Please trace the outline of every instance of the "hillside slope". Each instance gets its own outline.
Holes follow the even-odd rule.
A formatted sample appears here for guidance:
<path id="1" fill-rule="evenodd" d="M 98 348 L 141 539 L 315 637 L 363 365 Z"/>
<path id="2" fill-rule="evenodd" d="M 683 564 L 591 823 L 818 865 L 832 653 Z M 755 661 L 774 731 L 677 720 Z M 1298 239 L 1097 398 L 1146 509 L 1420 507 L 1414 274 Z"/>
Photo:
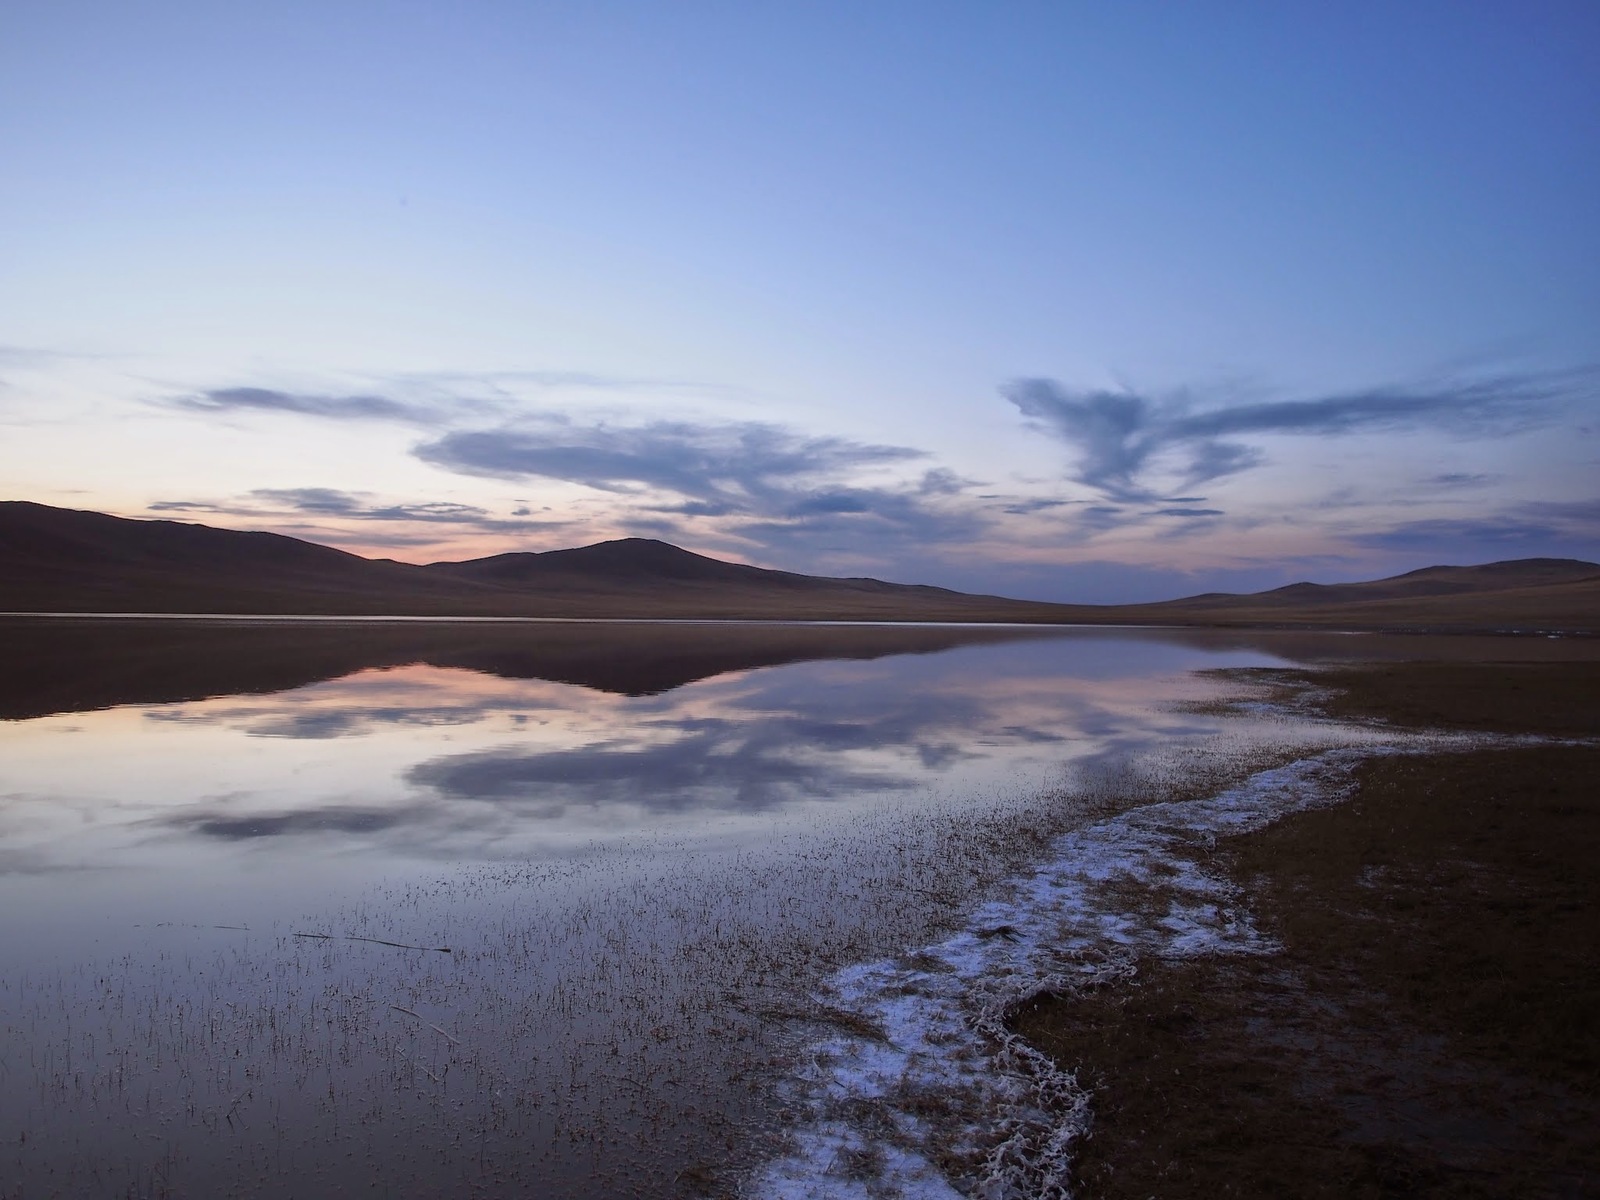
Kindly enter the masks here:
<path id="1" fill-rule="evenodd" d="M 1300 583 L 1251 595 L 1208 594 L 1151 604 L 1104 606 L 1040 603 L 862 578 L 818 577 L 725 562 L 655 540 L 631 538 L 542 553 L 522 552 L 420 566 L 360 556 L 277 534 L 235 531 L 173 521 L 134 520 L 25 502 L 0 502 L 0 612 L 414 616 L 979 622 L 1381 629 L 1600 631 L 1600 565 L 1577 559 L 1526 559 L 1472 566 L 1434 566 L 1379 581 L 1331 585 Z"/>
<path id="2" fill-rule="evenodd" d="M 359 556 L 277 534 L 235 531 L 165 520 L 134 520 L 22 502 L 0 502 L 0 611 L 242 614 L 709 618 L 1057 622 L 1067 619 L 1059 606 L 865 579 L 828 579 L 721 562 L 651 539 L 624 539 L 571 550 L 500 555 L 471 561 L 420 566 Z"/>
<path id="3" fill-rule="evenodd" d="M 1352 584 L 1322 585 L 1303 583 L 1249 595 L 1209 594 L 1140 607 L 1151 617 L 1186 623 L 1253 624 L 1312 624 L 1358 628 L 1396 628 L 1600 630 L 1600 565 L 1579 560 L 1538 558 L 1469 566 L 1435 566 L 1385 579 Z"/>

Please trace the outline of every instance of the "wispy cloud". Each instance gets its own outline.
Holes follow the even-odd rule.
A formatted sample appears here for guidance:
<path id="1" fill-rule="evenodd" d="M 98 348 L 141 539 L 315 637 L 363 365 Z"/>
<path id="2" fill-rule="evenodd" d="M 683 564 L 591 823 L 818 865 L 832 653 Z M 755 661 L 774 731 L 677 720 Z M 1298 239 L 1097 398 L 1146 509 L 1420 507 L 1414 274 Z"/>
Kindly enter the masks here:
<path id="1" fill-rule="evenodd" d="M 373 389 L 356 392 L 287 389 L 257 386 L 231 386 L 205 389 L 156 401 L 161 406 L 201 414 L 221 415 L 245 412 L 286 414 L 339 421 L 386 421 L 408 423 L 440 430 L 505 418 L 524 411 L 535 412 L 551 403 L 551 393 L 574 392 L 613 393 L 622 398 L 636 398 L 641 394 L 684 395 L 738 394 L 738 390 L 715 384 L 676 379 L 633 377 L 572 370 L 512 370 L 508 371 L 443 371 L 388 375 L 373 379 Z M 0 364 L 4 363 L 5 347 L 0 347 Z"/>
<path id="2" fill-rule="evenodd" d="M 1479 436 L 1531 428 L 1548 420 L 1552 409 L 1585 382 L 1592 383 L 1592 372 L 1498 377 L 1430 388 L 1384 388 L 1298 400 L 1200 408 L 1187 393 L 1162 399 L 1131 392 L 1073 389 L 1046 378 L 1017 379 L 1001 392 L 1022 413 L 1030 425 L 1066 443 L 1076 454 L 1073 479 L 1114 501 L 1147 503 L 1161 500 L 1160 490 L 1147 481 L 1160 460 L 1178 459 L 1176 466 L 1164 462 L 1181 489 L 1250 470 L 1265 461 L 1261 448 L 1239 439 L 1268 435 L 1339 436 L 1382 431 L 1429 429 L 1461 436 Z"/>
<path id="3" fill-rule="evenodd" d="M 793 494 L 797 480 L 835 477 L 855 469 L 925 457 L 921 451 L 903 447 L 865 444 L 832 437 L 807 437 L 774 424 L 751 422 L 710 423 L 652 422 L 634 425 L 584 424 L 549 416 L 528 424 L 491 430 L 453 432 L 415 449 L 422 461 L 460 473 L 514 479 L 537 477 L 561 480 L 613 492 L 659 489 L 738 512 L 754 506 L 770 507 L 772 499 Z"/>
<path id="4" fill-rule="evenodd" d="M 1573 501 L 1531 501 L 1509 506 L 1477 516 L 1457 518 L 1426 518 L 1395 523 L 1383 528 L 1350 533 L 1348 540 L 1356 545 L 1391 550 L 1420 551 L 1478 558 L 1489 556 L 1544 557 L 1577 557 L 1592 561 L 1600 558 L 1600 497 Z"/>
<path id="5" fill-rule="evenodd" d="M 364 494 L 328 488 L 315 487 L 289 489 L 255 489 L 236 499 L 225 501 L 165 500 L 147 505 L 148 511 L 159 513 L 198 513 L 257 518 L 289 514 L 345 520 L 443 524 L 477 532 L 524 533 L 565 527 L 568 521 L 496 517 L 483 507 L 451 502 L 428 502 L 374 505 Z"/>
<path id="6" fill-rule="evenodd" d="M 547 369 L 512 369 L 508 370 L 446 370 L 415 373 L 394 377 L 400 380 L 454 389 L 464 387 L 471 389 L 487 388 L 493 390 L 532 388 L 542 390 L 575 390 L 626 393 L 647 392 L 692 392 L 698 394 L 742 394 L 744 390 L 713 382 L 670 377 L 635 376 L 592 371 Z"/>
<path id="7" fill-rule="evenodd" d="M 1010 500 L 1001 507 L 1001 512 L 1010 515 L 1029 515 L 1070 506 L 1082 501 L 1073 501 L 1057 498 L 1027 498 Z M 1005 500 L 1005 497 L 992 494 L 979 497 L 986 500 Z"/>
<path id="8" fill-rule="evenodd" d="M 411 403 L 376 394 L 336 395 L 284 391 L 257 387 L 230 387 L 209 390 L 173 399 L 169 403 L 175 407 L 201 413 L 228 413 L 246 411 L 294 414 L 341 420 L 384 420 L 433 425 L 440 421 L 442 414 L 436 406 Z"/>
<path id="9" fill-rule="evenodd" d="M 903 467 L 927 456 L 914 448 L 805 435 L 768 422 L 654 422 L 620 425 L 549 419 L 496 430 L 450 433 L 416 449 L 419 459 L 455 472 L 509 479 L 544 478 L 579 484 L 617 496 L 626 505 L 615 521 L 624 532 L 676 540 L 733 539 L 729 544 L 755 545 L 788 564 L 835 567 L 855 561 L 891 562 L 911 546 L 922 548 L 959 544 L 979 536 L 991 521 L 965 492 L 971 483 L 945 468 L 926 469 L 918 477 L 883 480 L 873 473 Z"/>

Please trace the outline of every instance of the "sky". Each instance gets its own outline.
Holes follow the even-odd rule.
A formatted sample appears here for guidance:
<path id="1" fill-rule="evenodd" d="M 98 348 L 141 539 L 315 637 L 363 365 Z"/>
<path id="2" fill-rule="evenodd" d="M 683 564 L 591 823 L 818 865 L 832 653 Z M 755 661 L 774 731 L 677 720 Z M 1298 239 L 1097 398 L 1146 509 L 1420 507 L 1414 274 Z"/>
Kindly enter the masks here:
<path id="1" fill-rule="evenodd" d="M 1106 3 L 433 3 L 275 0 L 271 5 L 0 0 L 0 498 L 286 533 L 365 554 L 422 562 L 642 536 L 757 565 L 1068 601 L 1113 602 L 1387 575 L 1427 565 L 1537 556 L 1600 558 L 1600 6 L 1590 0 Z"/>

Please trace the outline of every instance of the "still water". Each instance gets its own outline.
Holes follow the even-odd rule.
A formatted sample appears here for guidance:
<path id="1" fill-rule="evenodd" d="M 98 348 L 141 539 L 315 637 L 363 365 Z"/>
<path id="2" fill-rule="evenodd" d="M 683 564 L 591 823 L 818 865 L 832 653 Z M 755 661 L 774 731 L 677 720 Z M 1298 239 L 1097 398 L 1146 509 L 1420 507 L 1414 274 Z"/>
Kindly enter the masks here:
<path id="1" fill-rule="evenodd" d="M 12 620 L 0 620 L 0 962 L 0 1196 L 693 1195 L 779 1148 L 788 1117 L 779 1085 L 802 1061 L 817 1019 L 806 998 L 827 972 L 917 945 L 949 928 L 1047 839 L 1189 754 L 1216 758 L 1290 736 L 1282 719 L 1223 717 L 1195 704 L 1217 688 L 1197 668 L 1274 665 L 1339 650 L 1336 641 L 1083 629 L 662 624 Z"/>

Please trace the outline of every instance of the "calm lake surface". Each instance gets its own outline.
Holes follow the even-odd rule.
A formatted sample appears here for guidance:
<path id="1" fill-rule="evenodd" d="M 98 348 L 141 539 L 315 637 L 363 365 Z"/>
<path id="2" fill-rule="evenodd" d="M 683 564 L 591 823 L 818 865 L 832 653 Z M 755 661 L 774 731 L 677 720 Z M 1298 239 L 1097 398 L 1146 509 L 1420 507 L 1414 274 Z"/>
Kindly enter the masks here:
<path id="1" fill-rule="evenodd" d="M 916 945 L 950 926 L 1048 834 L 1082 820 L 1131 763 L 1175 765 L 1187 754 L 1224 755 L 1287 736 L 1284 719 L 1210 716 L 1190 705 L 1216 688 L 1190 671 L 1356 654 L 1352 639 L 1091 629 L 532 623 L 0 619 L 0 920 L 0 1196 L 683 1195 L 777 1142 L 787 1119 L 777 1082 L 805 1055 L 807 991 L 830 970 Z"/>

